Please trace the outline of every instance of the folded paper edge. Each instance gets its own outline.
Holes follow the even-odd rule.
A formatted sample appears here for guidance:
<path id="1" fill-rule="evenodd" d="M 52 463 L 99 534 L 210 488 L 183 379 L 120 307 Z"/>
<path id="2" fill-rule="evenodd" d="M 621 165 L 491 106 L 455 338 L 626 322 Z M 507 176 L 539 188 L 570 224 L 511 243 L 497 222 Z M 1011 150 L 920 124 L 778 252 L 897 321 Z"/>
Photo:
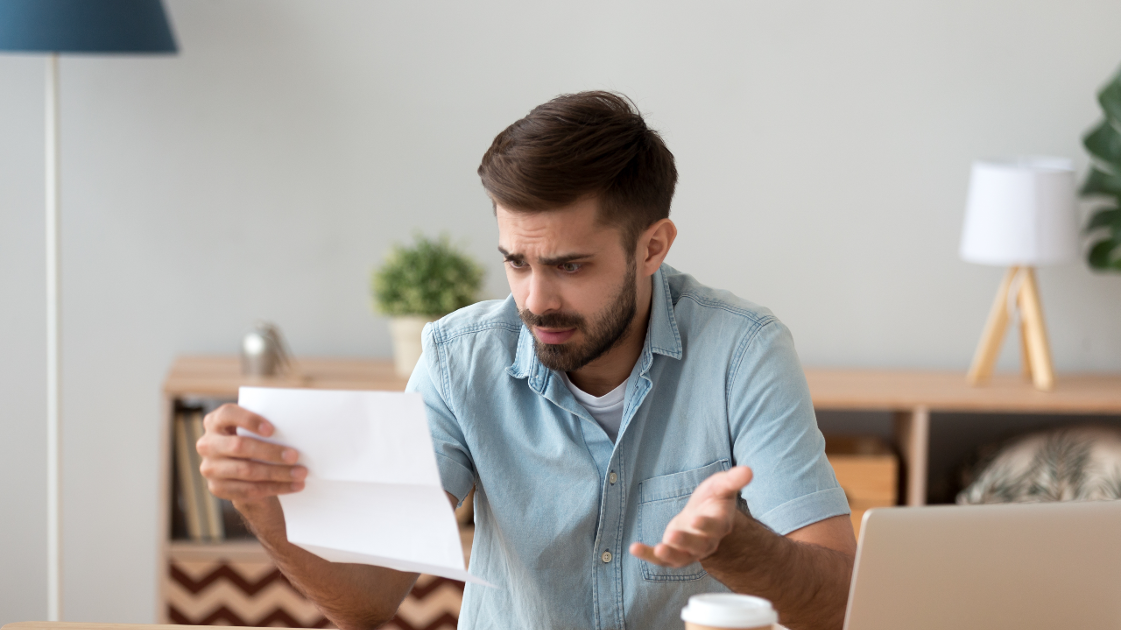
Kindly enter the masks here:
<path id="1" fill-rule="evenodd" d="M 498 587 L 470 573 L 464 569 L 407 561 L 332 548 L 320 545 L 290 541 L 294 544 L 328 561 L 335 562 L 366 564 L 406 572 L 424 573 L 450 579 L 478 584 L 492 588 Z M 339 559 L 333 561 L 332 557 Z"/>

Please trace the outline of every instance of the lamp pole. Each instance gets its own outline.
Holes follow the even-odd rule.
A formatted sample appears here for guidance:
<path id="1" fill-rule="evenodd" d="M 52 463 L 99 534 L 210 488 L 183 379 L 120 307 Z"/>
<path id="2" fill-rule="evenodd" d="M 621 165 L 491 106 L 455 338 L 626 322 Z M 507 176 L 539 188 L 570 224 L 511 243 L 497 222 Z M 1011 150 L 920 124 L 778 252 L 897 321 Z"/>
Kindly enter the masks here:
<path id="1" fill-rule="evenodd" d="M 60 156 L 59 53 L 73 52 L 91 54 L 117 53 L 140 54 L 175 54 L 177 47 L 161 0 L 0 0 L 0 52 L 47 53 L 45 96 L 45 174 L 47 374 L 47 605 L 49 621 L 61 621 L 63 614 L 62 447 L 61 326 Z"/>
<path id="2" fill-rule="evenodd" d="M 62 621 L 62 542 L 61 519 L 62 515 L 61 400 L 60 236 L 59 223 L 60 190 L 59 145 L 59 54 L 52 53 L 47 56 L 45 123 L 46 188 L 45 192 L 46 208 L 47 334 L 48 493 L 48 617 L 50 621 Z"/>

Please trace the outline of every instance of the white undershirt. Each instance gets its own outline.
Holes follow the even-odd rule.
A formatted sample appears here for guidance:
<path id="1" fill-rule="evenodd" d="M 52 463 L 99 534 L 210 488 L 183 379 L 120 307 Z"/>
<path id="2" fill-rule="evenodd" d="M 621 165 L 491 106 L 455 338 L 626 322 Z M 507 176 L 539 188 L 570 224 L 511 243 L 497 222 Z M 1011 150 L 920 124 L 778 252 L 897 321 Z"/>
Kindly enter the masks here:
<path id="1" fill-rule="evenodd" d="M 612 442 L 616 441 L 622 418 L 627 380 L 614 389 L 603 396 L 599 397 L 594 396 L 580 389 L 572 383 L 566 374 L 562 372 L 562 377 L 565 384 L 579 403 L 588 411 L 607 434 Z"/>

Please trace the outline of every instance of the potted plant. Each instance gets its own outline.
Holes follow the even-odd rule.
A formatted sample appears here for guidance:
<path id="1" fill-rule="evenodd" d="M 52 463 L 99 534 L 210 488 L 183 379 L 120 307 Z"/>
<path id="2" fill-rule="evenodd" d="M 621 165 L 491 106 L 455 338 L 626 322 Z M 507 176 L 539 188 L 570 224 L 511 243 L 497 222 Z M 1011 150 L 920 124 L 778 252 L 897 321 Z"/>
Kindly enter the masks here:
<path id="1" fill-rule="evenodd" d="M 1092 242 L 1087 254 L 1088 265 L 1097 270 L 1121 272 L 1121 74 L 1117 74 L 1099 93 L 1098 99 L 1106 118 L 1083 137 L 1084 145 L 1092 157 L 1091 170 L 1081 191 L 1082 196 L 1108 202 L 1105 206 L 1097 207 L 1090 217 L 1085 229 Z"/>
<path id="2" fill-rule="evenodd" d="M 452 245 L 446 235 L 433 240 L 418 234 L 412 246 L 395 245 L 388 255 L 384 264 L 372 274 L 371 287 L 376 310 L 389 316 L 396 371 L 402 377 L 409 377 L 421 354 L 421 333 L 424 325 L 446 314 L 475 302 L 480 289 L 484 272 L 480 265 Z"/>

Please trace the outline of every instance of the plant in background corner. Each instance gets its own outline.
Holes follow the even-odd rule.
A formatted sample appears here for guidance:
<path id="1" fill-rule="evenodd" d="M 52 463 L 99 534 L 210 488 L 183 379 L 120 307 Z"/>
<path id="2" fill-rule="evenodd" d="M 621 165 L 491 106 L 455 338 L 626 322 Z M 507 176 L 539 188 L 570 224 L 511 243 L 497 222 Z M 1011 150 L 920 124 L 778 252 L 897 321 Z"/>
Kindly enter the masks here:
<path id="1" fill-rule="evenodd" d="M 411 248 L 395 245 L 387 257 L 385 264 L 373 273 L 372 280 L 372 293 L 378 310 L 387 315 L 394 316 L 409 315 L 438 317 L 474 303 L 482 284 L 483 270 L 476 262 L 453 246 L 446 235 L 431 240 L 418 233 Z"/>
<path id="2" fill-rule="evenodd" d="M 1121 272 L 1121 72 L 1098 92 L 1098 99 L 1106 118 L 1083 137 L 1084 146 L 1092 156 L 1091 170 L 1081 191 L 1082 196 L 1107 201 L 1108 205 L 1095 209 L 1085 227 L 1085 231 L 1092 241 L 1087 257 L 1089 265 L 1096 270 Z"/>
<path id="3" fill-rule="evenodd" d="M 425 324 L 455 310 L 474 303 L 481 288 L 484 271 L 480 265 L 452 245 L 446 235 L 432 240 L 419 234 L 410 248 L 395 244 L 383 265 L 372 274 L 371 291 L 377 311 L 391 316 L 390 325 L 393 342 L 396 372 L 403 377 L 409 377 L 421 354 L 421 334 Z"/>

